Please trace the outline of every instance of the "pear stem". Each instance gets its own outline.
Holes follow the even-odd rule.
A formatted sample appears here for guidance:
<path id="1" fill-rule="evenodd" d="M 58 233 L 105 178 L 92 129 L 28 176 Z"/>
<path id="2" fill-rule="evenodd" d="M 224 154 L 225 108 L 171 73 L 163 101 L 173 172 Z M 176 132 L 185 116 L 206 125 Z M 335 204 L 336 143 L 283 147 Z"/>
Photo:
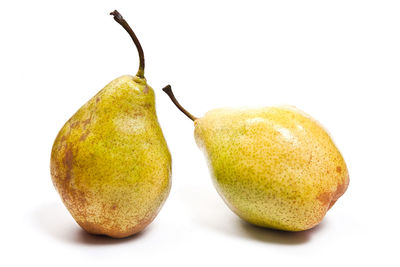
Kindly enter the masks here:
<path id="1" fill-rule="evenodd" d="M 117 10 L 112 11 L 109 15 L 113 15 L 115 21 L 119 23 L 129 34 L 133 41 L 138 51 L 140 63 L 139 61 L 139 69 L 136 75 L 137 76 L 141 78 L 144 78 L 144 70 L 145 66 L 144 53 L 140 43 L 138 39 L 133 31 L 129 25 L 122 16 Z"/>
<path id="2" fill-rule="evenodd" d="M 193 121 L 194 121 L 198 118 L 194 116 L 181 106 L 175 97 L 173 93 L 170 85 L 166 85 L 162 90 L 169 96 L 171 100 L 179 110 L 183 113 L 190 119 Z"/>

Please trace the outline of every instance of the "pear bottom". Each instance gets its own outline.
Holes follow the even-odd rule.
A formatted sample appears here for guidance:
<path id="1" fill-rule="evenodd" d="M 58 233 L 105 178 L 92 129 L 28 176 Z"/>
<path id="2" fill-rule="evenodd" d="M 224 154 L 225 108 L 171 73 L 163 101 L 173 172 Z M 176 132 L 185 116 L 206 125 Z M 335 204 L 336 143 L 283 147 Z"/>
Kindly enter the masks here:
<path id="1" fill-rule="evenodd" d="M 163 204 L 169 192 L 169 188 L 163 192 L 151 192 L 146 186 L 133 190 L 138 185 L 132 185 L 132 187 L 124 188 L 113 187 L 109 184 L 106 188 L 94 188 L 94 191 L 90 190 L 81 191 L 76 189 L 66 188 L 60 188 L 60 192 L 63 197 L 63 202 L 77 223 L 86 231 L 91 234 L 109 236 L 115 238 L 124 238 L 135 234 L 141 231 L 151 223 L 157 215 Z M 151 194 L 141 194 L 141 192 L 148 192 Z"/>
<path id="2" fill-rule="evenodd" d="M 98 225 L 93 223 L 87 222 L 78 222 L 78 223 L 84 230 L 90 234 L 97 235 L 103 235 L 108 236 L 114 238 L 125 238 L 136 234 L 140 232 L 145 228 L 151 223 L 152 219 L 150 220 L 144 221 L 144 222 L 138 225 L 131 227 L 130 226 L 130 230 L 124 231 L 118 230 L 120 229 L 115 229 L 112 227 L 106 227 L 102 225 Z M 154 219 L 155 215 L 153 218 Z"/>
<path id="3" fill-rule="evenodd" d="M 140 232 L 144 229 L 153 221 L 157 214 L 157 212 L 154 212 L 148 215 L 144 218 L 137 220 L 133 220 L 131 221 L 124 219 L 116 217 L 112 217 L 112 211 L 104 213 L 102 220 L 95 222 L 89 219 L 76 219 L 77 223 L 87 232 L 94 235 L 103 235 L 108 236 L 114 238 L 123 238 L 131 236 L 136 234 Z M 120 223 L 115 223 L 115 221 L 120 221 Z"/>
<path id="4" fill-rule="evenodd" d="M 321 193 L 315 201 L 310 201 L 310 203 L 305 203 L 300 200 L 285 201 L 283 198 L 275 200 L 268 200 L 268 203 L 261 203 L 257 201 L 253 201 L 250 203 L 245 201 L 235 207 L 226 200 L 224 196 L 220 194 L 229 208 L 242 219 L 248 223 L 260 227 L 268 228 L 285 231 L 297 232 L 311 229 L 321 223 L 327 212 L 345 192 L 348 186 L 348 178 L 345 183 L 338 185 L 337 189 L 332 193 Z"/>

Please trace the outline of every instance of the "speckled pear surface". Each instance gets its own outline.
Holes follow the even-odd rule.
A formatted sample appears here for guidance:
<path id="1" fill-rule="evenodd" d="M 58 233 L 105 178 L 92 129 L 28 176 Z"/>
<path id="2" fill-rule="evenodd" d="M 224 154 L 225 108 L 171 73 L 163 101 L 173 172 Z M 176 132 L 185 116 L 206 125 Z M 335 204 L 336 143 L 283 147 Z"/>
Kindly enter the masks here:
<path id="1" fill-rule="evenodd" d="M 195 138 L 198 145 L 204 152 L 208 161 L 214 183 L 219 193 L 230 208 L 239 216 L 250 223 L 260 226 L 290 231 L 299 231 L 311 228 L 318 224 L 335 202 L 347 189 L 349 182 L 348 170 L 342 156 L 326 131 L 313 119 L 297 109 L 290 107 L 271 107 L 256 109 L 218 109 L 210 111 L 203 117 L 195 120 Z"/>
<path id="2" fill-rule="evenodd" d="M 146 79 L 127 75 L 116 79 L 110 83 L 76 112 L 68 121 L 60 131 L 53 145 L 51 156 L 51 174 L 53 182 L 67 208 L 79 225 L 90 233 L 106 235 L 119 238 L 129 236 L 142 230 L 154 219 L 169 194 L 171 182 L 171 157 L 157 119 L 155 108 L 155 101 L 153 89 L 146 84 Z"/>

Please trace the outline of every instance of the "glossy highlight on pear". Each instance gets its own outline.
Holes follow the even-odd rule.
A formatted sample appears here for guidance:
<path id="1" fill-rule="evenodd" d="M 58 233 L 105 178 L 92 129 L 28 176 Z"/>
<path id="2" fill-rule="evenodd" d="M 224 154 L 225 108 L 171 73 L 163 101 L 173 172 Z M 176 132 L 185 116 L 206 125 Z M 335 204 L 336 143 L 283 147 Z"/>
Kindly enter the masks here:
<path id="1" fill-rule="evenodd" d="M 198 146 L 205 154 L 215 187 L 229 208 L 240 217 L 248 222 L 259 226 L 288 231 L 300 231 L 310 229 L 321 222 L 326 213 L 345 192 L 349 183 L 348 170 L 344 159 L 329 135 L 321 125 L 307 114 L 293 107 L 287 106 L 246 109 L 233 109 L 229 108 L 210 110 L 203 118 L 196 118 L 180 106 L 173 94 L 171 88 L 167 86 L 164 90 L 181 111 L 194 120 L 195 130 L 195 139 Z"/>
<path id="2" fill-rule="evenodd" d="M 127 23 L 118 12 L 111 13 L 116 21 L 126 29 L 132 38 L 139 52 L 140 62 L 137 76 L 125 75 L 114 80 L 107 85 L 77 111 L 67 122 L 59 132 L 53 145 L 50 165 L 53 184 L 59 193 L 63 202 L 73 217 L 81 227 L 90 233 L 119 238 L 127 237 L 141 231 L 155 218 L 169 194 L 171 183 L 171 156 L 159 124 L 156 113 L 154 90 L 148 85 L 144 75 L 144 54 L 139 42 Z"/>

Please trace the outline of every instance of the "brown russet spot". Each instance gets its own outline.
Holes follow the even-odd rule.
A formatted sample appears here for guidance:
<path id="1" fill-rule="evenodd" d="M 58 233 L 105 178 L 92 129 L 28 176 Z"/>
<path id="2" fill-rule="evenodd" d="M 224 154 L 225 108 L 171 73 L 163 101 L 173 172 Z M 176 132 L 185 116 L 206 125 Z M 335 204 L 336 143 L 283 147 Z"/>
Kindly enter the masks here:
<path id="1" fill-rule="evenodd" d="M 335 192 L 332 193 L 332 199 L 328 208 L 329 209 L 333 206 L 338 199 L 344 194 L 348 186 L 348 179 L 345 179 L 347 180 L 338 185 L 335 191 Z"/>
<path id="2" fill-rule="evenodd" d="M 149 88 L 147 84 L 143 90 L 143 93 L 146 94 L 149 92 Z"/>
<path id="3" fill-rule="evenodd" d="M 81 142 L 86 140 L 86 139 L 90 133 L 90 130 L 87 130 L 86 132 L 81 135 L 80 140 Z"/>
<path id="4" fill-rule="evenodd" d="M 348 176 L 347 176 L 342 183 L 339 184 L 336 189 L 334 193 L 333 191 L 333 195 L 332 199 L 335 201 L 344 194 L 347 189 L 349 181 Z"/>
<path id="5" fill-rule="evenodd" d="M 152 105 L 150 103 L 146 103 L 142 106 L 146 109 L 150 109 Z"/>
<path id="6" fill-rule="evenodd" d="M 342 170 L 340 166 L 337 166 L 336 168 L 336 172 L 341 173 Z"/>
<path id="7" fill-rule="evenodd" d="M 81 121 L 78 121 L 74 122 L 70 124 L 70 128 L 77 128 L 79 126 L 80 122 Z"/>
<path id="8" fill-rule="evenodd" d="M 324 192 L 320 194 L 317 197 L 318 200 L 321 201 L 322 205 L 328 205 L 331 201 L 331 192 Z"/>
<path id="9" fill-rule="evenodd" d="M 67 143 L 65 142 L 67 139 L 67 135 L 63 135 L 60 140 L 60 141 L 57 146 L 59 151 L 60 149 L 61 151 L 61 149 L 66 147 Z"/>
<path id="10" fill-rule="evenodd" d="M 100 97 L 96 97 L 96 102 L 97 104 L 100 100 Z"/>
<path id="11" fill-rule="evenodd" d="M 145 115 L 141 112 L 139 111 L 136 112 L 135 111 L 132 115 L 133 118 L 141 117 Z"/>
<path id="12" fill-rule="evenodd" d="M 72 199 L 70 183 L 73 173 L 72 174 L 73 162 L 73 153 L 71 148 L 66 142 L 65 147 L 65 151 L 63 152 L 60 151 L 59 158 L 60 162 L 55 161 L 55 170 L 53 170 L 59 174 L 54 177 L 57 187 L 58 191 L 59 191 L 64 203 L 68 206 Z"/>
<path id="13" fill-rule="evenodd" d="M 64 161 L 66 170 L 66 174 L 65 179 L 67 181 L 71 179 L 72 168 L 73 160 L 73 153 L 71 149 L 72 148 L 67 148 L 65 152 L 65 156 Z"/>
<path id="14" fill-rule="evenodd" d="M 113 211 L 114 210 L 118 207 L 117 206 L 115 203 L 112 207 Z"/>
<path id="15" fill-rule="evenodd" d="M 342 183 L 338 184 L 335 191 L 333 192 L 324 192 L 319 195 L 318 195 L 317 199 L 324 205 L 328 205 L 328 209 L 330 209 L 340 197 L 344 194 L 347 189 L 349 183 L 349 179 L 348 175 L 347 175 Z"/>
<path id="16" fill-rule="evenodd" d="M 83 126 L 85 127 L 90 123 L 92 118 L 91 117 L 87 119 L 83 121 L 82 122 Z"/>

